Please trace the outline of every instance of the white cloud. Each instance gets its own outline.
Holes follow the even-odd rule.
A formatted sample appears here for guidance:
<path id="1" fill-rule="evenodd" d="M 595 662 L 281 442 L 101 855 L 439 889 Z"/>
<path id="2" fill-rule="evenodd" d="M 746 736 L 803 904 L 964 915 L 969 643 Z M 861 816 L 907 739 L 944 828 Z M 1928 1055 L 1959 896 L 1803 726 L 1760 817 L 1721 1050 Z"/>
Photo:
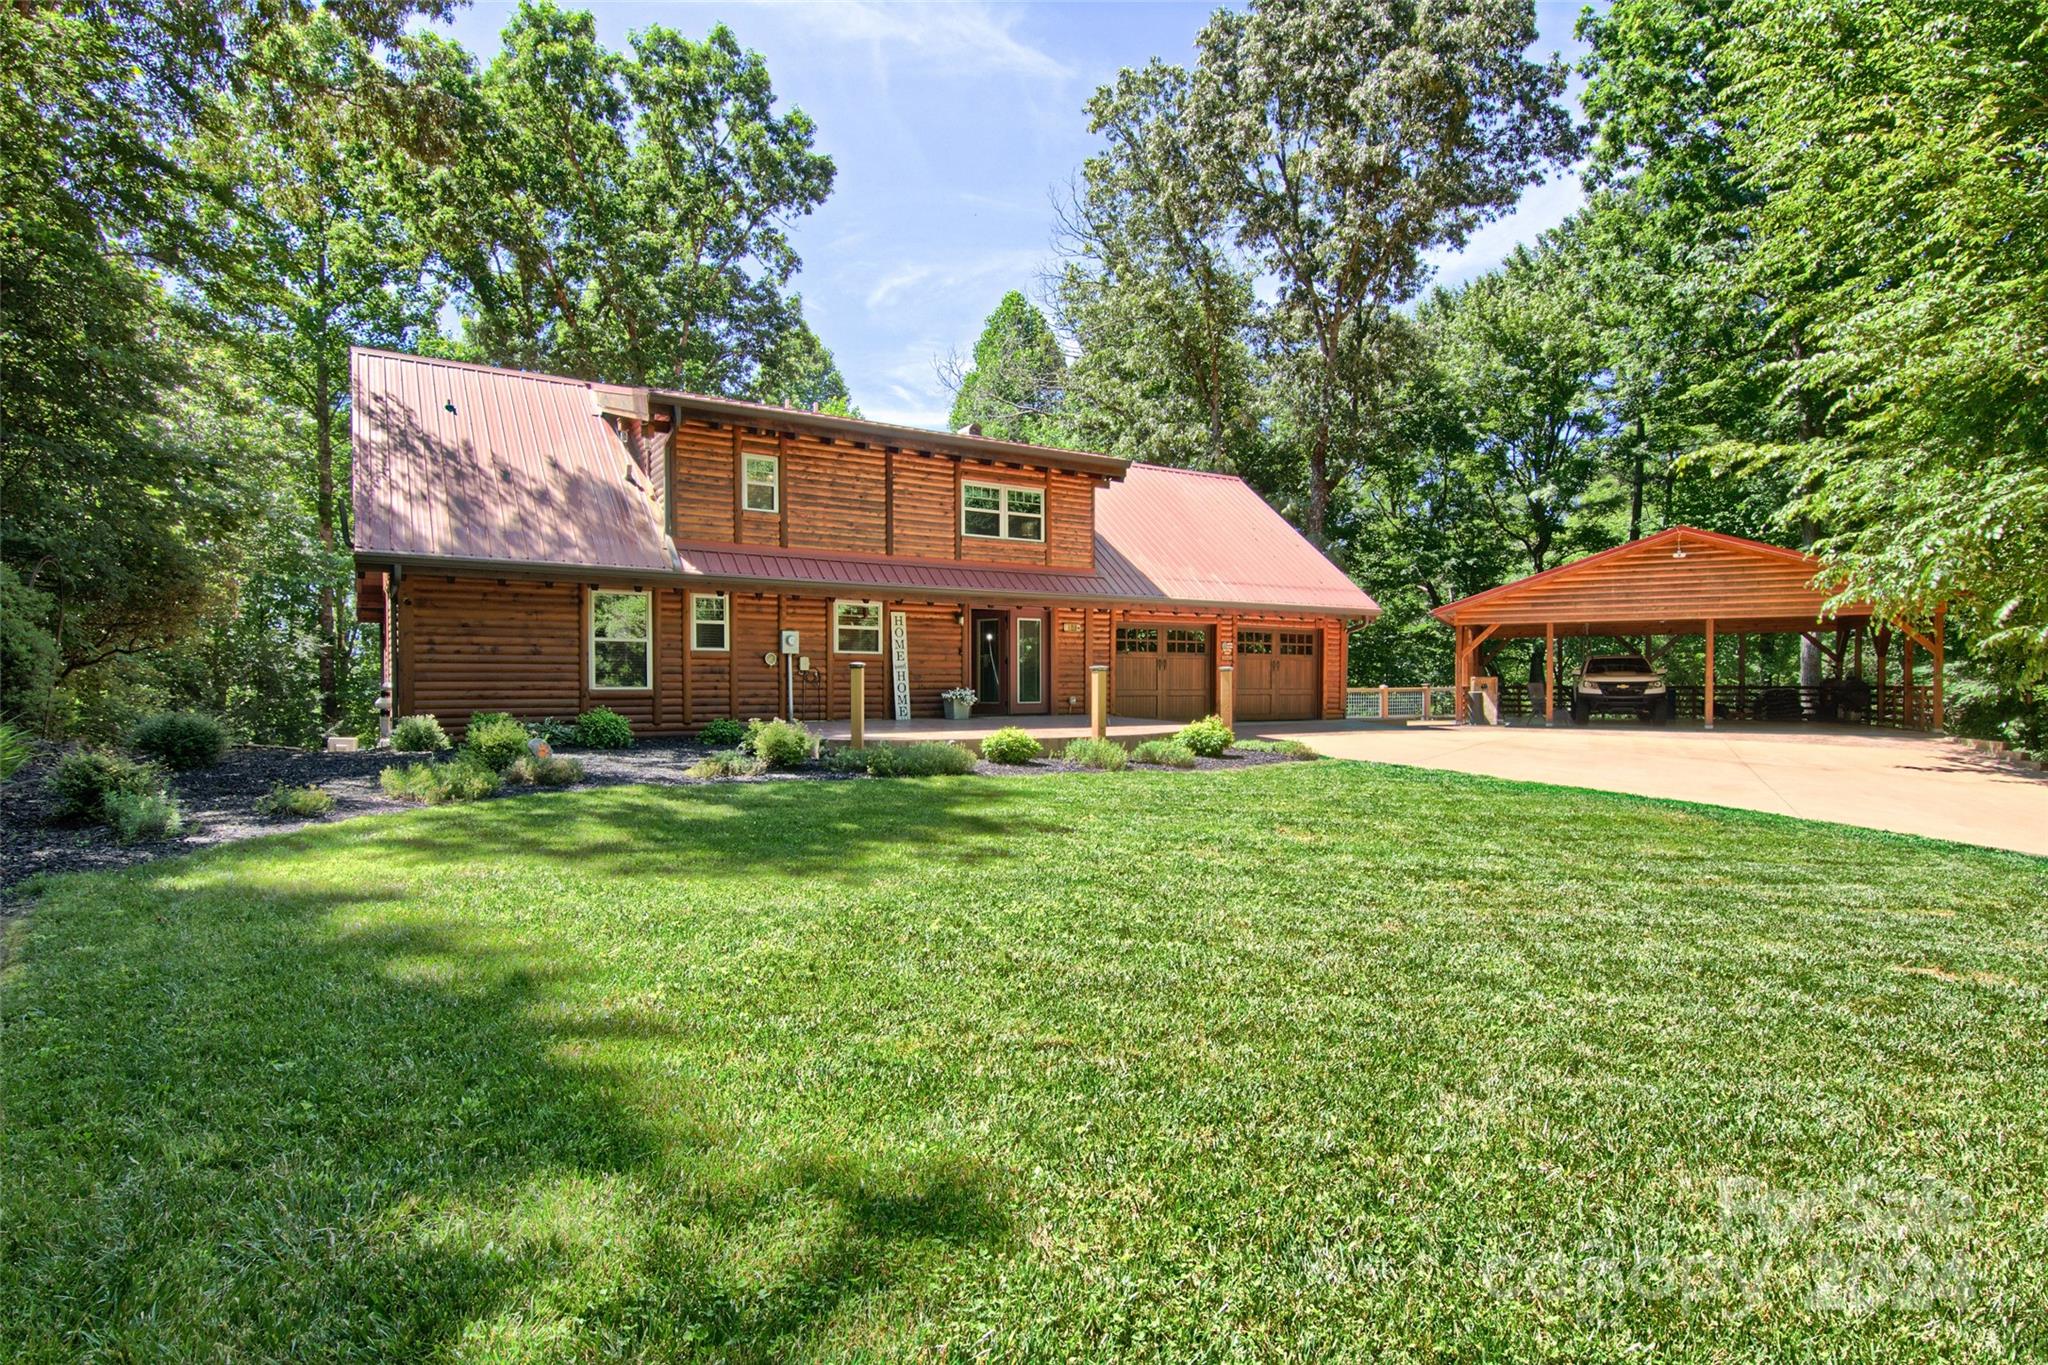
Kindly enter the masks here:
<path id="1" fill-rule="evenodd" d="M 865 301 L 871 310 L 888 306 L 892 301 L 915 292 L 927 296 L 939 291 L 954 293 L 985 284 L 1003 283 L 1008 288 L 1031 288 L 1044 267 L 1048 253 L 1039 249 L 1008 249 L 950 262 L 921 261 L 896 267 L 886 272 L 871 286 Z M 992 308 L 999 295 L 991 295 L 981 307 Z"/>
<path id="2" fill-rule="evenodd" d="M 820 39 L 867 46 L 876 65 L 900 56 L 926 66 L 937 65 L 949 74 L 1006 72 L 1039 80 L 1064 80 L 1073 75 L 1071 68 L 1048 53 L 1020 39 L 1014 31 L 1019 14 L 981 3 L 891 5 L 864 0 L 837 0 L 833 3 L 802 6 L 802 19 L 807 28 Z"/>
<path id="3" fill-rule="evenodd" d="M 879 408 L 862 404 L 861 409 L 864 417 L 874 421 L 934 431 L 946 431 L 950 411 L 943 409 L 913 408 Z"/>

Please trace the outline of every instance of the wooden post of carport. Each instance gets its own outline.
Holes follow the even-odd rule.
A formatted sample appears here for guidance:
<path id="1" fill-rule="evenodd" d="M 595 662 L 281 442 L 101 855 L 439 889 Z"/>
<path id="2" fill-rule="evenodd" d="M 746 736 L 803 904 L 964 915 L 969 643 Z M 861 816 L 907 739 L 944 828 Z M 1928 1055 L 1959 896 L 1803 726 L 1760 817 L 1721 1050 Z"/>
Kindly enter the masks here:
<path id="1" fill-rule="evenodd" d="M 1556 644 L 1554 623 L 1545 622 L 1545 699 L 1544 716 L 1546 725 L 1554 724 L 1556 681 Z"/>
<path id="2" fill-rule="evenodd" d="M 1931 643 L 1932 666 L 1932 729 L 1938 733 L 1945 728 L 1944 698 L 1945 609 L 1944 603 L 1936 607 L 1933 618 L 1933 631 Z"/>
<path id="3" fill-rule="evenodd" d="M 1710 730 L 1714 727 L 1715 702 L 1715 671 L 1716 639 L 1715 622 L 1713 618 L 1707 618 L 1705 622 L 1704 716 L 1704 727 Z"/>

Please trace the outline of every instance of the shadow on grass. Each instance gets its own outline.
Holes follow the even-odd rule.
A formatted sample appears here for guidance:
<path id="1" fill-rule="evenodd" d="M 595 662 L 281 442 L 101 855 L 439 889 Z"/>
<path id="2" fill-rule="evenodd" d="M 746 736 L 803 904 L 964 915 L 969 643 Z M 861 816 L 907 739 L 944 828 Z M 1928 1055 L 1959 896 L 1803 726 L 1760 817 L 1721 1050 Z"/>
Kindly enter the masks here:
<path id="1" fill-rule="evenodd" d="M 272 889 L 211 858 L 57 886 L 0 994 L 0 1026 L 8 1040 L 6 1183 L 0 1194 L 0 1337 L 10 1358 L 426 1358 L 500 1335 L 534 1345 L 561 1331 L 596 1355 L 698 1348 L 729 1358 L 769 1358 L 818 1328 L 844 1300 L 879 1286 L 911 1244 L 981 1242 L 1006 1234 L 1002 1202 L 981 1166 L 949 1153 L 771 1149 L 751 1137 L 773 1123 L 712 1081 L 667 1087 L 653 1106 L 617 1050 L 673 1044 L 662 1025 L 579 1011 L 604 989 L 583 957 L 544 959 L 480 926 L 424 911 L 388 887 Z M 440 858 L 475 831 L 456 813 L 370 842 L 376 856 Z M 490 809 L 496 829 L 549 854 L 572 838 L 547 800 Z M 740 852 L 745 837 L 737 820 L 663 849 L 700 871 Z M 784 847 L 778 867 L 824 863 L 828 835 Z M 675 818 L 668 801 L 621 793 L 627 820 Z M 642 860 L 625 838 L 597 855 L 624 866 Z M 936 819 L 969 818 L 938 801 Z M 189 879 L 192 866 L 230 874 Z"/>

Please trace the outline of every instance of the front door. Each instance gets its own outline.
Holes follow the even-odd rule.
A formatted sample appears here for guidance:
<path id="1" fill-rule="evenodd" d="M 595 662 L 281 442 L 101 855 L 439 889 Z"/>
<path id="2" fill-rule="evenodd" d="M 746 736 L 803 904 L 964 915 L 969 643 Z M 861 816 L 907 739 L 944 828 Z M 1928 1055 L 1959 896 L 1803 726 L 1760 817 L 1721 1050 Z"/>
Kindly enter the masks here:
<path id="1" fill-rule="evenodd" d="M 1011 711 L 1015 713 L 1049 713 L 1050 702 L 1046 671 L 1048 650 L 1046 613 L 1042 610 L 1019 610 L 1013 614 L 1011 637 Z"/>
<path id="2" fill-rule="evenodd" d="M 976 714 L 1001 714 L 1007 712 L 1010 703 L 1008 613 L 1000 611 L 974 611 L 971 622 L 972 686 L 977 696 L 973 709 Z"/>

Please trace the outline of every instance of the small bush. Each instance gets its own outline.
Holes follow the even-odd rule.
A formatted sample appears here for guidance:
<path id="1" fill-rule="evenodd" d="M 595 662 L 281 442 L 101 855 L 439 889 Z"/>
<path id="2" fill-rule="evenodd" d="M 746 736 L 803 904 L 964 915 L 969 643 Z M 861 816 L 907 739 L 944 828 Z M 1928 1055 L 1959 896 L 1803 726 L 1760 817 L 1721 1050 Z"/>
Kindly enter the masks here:
<path id="1" fill-rule="evenodd" d="M 395 751 L 419 753 L 435 752 L 450 749 L 450 742 L 437 718 L 432 715 L 423 714 L 404 717 L 395 722 L 392 733 L 392 747 Z"/>
<path id="2" fill-rule="evenodd" d="M 501 779 L 497 773 L 472 758 L 464 757 L 441 763 L 424 762 L 385 768 L 380 775 L 380 785 L 386 794 L 394 799 L 432 805 L 465 802 L 487 796 L 498 789 Z"/>
<path id="3" fill-rule="evenodd" d="M 818 737 L 800 722 L 777 720 L 757 723 L 750 727 L 746 743 L 748 749 L 772 768 L 791 768 L 799 766 L 817 755 L 819 747 Z"/>
<path id="4" fill-rule="evenodd" d="M 593 749 L 610 750 L 628 748 L 634 742 L 630 724 L 624 717 L 609 708 L 597 707 L 581 714 L 576 723 L 576 741 L 580 746 Z"/>
<path id="5" fill-rule="evenodd" d="M 541 720 L 528 723 L 525 727 L 530 737 L 545 742 L 552 750 L 578 744 L 578 731 L 575 724 L 547 716 Z"/>
<path id="6" fill-rule="evenodd" d="M 514 763 L 528 754 L 529 735 L 523 724 L 499 713 L 480 718 L 473 716 L 465 732 L 464 753 L 495 772 L 502 773 Z"/>
<path id="7" fill-rule="evenodd" d="M 1139 744 L 1130 753 L 1130 760 L 1136 763 L 1184 769 L 1195 767 L 1199 758 L 1194 751 L 1176 740 L 1166 739 L 1152 739 Z"/>
<path id="8" fill-rule="evenodd" d="M 1269 753 L 1281 754 L 1290 758 L 1304 760 L 1321 758 L 1320 753 L 1304 742 L 1292 739 L 1285 739 L 1276 741 L 1252 739 L 1237 741 L 1233 747 L 1242 752 Z"/>
<path id="9" fill-rule="evenodd" d="M 116 790 L 106 796 L 104 804 L 106 819 L 118 841 L 124 844 L 158 840 L 175 836 L 183 830 L 184 822 L 178 802 L 164 791 L 133 792 Z"/>
<path id="10" fill-rule="evenodd" d="M 685 773 L 690 777 L 704 779 L 758 776 L 766 771 L 767 765 L 763 759 L 742 749 L 731 749 L 714 753 L 692 765 Z"/>
<path id="11" fill-rule="evenodd" d="M 1022 765 L 1037 759 L 1044 752 L 1042 744 L 1020 727 L 1000 728 L 981 742 L 981 755 L 992 763 L 1008 765 Z"/>
<path id="12" fill-rule="evenodd" d="M 335 798 L 314 786 L 289 787 L 280 782 L 256 802 L 256 811 L 271 819 L 312 819 L 324 816 L 332 811 L 335 805 Z"/>
<path id="13" fill-rule="evenodd" d="M 1216 716 L 1212 715 L 1190 723 L 1181 729 L 1173 738 L 1201 757 L 1216 758 L 1225 753 L 1235 742 L 1234 732 Z"/>
<path id="14" fill-rule="evenodd" d="M 145 757 L 159 761 L 172 770 L 182 771 L 209 767 L 218 762 L 226 747 L 226 735 L 219 721 L 203 712 L 158 712 L 145 717 L 130 734 L 129 747 Z"/>
<path id="15" fill-rule="evenodd" d="M 827 767 L 836 772 L 864 772 L 877 777 L 924 777 L 969 774 L 975 769 L 975 754 L 960 744 L 935 740 L 903 745 L 879 745 L 858 749 L 850 748 L 835 750 L 827 757 Z"/>
<path id="16" fill-rule="evenodd" d="M 0 781 L 10 777 L 27 763 L 34 753 L 34 742 L 27 732 L 10 723 L 0 721 Z"/>
<path id="17" fill-rule="evenodd" d="M 163 792 L 164 772 L 154 764 L 142 763 L 106 750 L 80 748 L 64 753 L 45 780 L 45 788 L 56 803 L 56 816 L 100 823 L 110 822 L 108 799 L 118 795 L 139 796 Z"/>
<path id="18" fill-rule="evenodd" d="M 737 719 L 721 718 L 712 720 L 703 726 L 697 737 L 700 742 L 708 746 L 724 749 L 737 748 L 746 740 L 748 731 L 746 725 Z"/>
<path id="19" fill-rule="evenodd" d="M 1107 739 L 1084 738 L 1070 741 L 1063 751 L 1062 758 L 1085 768 L 1109 771 L 1121 771 L 1128 765 L 1129 755 L 1122 745 Z"/>
<path id="20" fill-rule="evenodd" d="M 506 781 L 519 784 L 552 787 L 569 786 L 581 781 L 585 775 L 582 765 L 574 759 L 556 755 L 543 757 L 529 753 L 521 756 L 508 766 L 503 775 Z"/>

